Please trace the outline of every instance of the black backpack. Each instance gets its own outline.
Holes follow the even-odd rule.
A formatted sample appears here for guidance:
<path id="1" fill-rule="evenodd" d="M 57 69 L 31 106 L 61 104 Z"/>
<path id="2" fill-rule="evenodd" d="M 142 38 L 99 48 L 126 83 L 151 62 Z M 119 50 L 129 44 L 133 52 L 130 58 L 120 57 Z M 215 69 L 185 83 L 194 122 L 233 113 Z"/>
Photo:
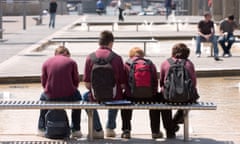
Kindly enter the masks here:
<path id="1" fill-rule="evenodd" d="M 198 93 L 197 93 L 196 89 L 193 85 L 192 80 L 187 70 L 184 65 L 185 65 L 186 60 L 182 59 L 175 62 L 172 58 L 169 58 L 168 61 L 170 63 L 170 67 L 164 84 L 164 90 L 163 95 L 164 93 L 164 98 L 167 102 L 180 103 L 196 102 L 196 101 L 199 97 Z"/>
<path id="2" fill-rule="evenodd" d="M 93 65 L 91 73 L 91 81 L 93 97 L 98 101 L 100 102 L 103 101 L 112 101 L 114 98 L 116 94 L 116 83 L 114 71 L 112 66 L 111 63 L 112 60 L 115 55 L 113 52 L 110 52 L 109 56 L 106 58 L 97 58 L 95 53 L 91 53 L 90 57 L 93 63 Z"/>
<path id="3" fill-rule="evenodd" d="M 53 139 L 62 139 L 69 138 L 70 132 L 69 122 L 68 119 L 67 114 L 65 110 L 48 110 L 48 111 L 45 116 L 45 121 L 46 126 L 45 137 Z"/>
<path id="4" fill-rule="evenodd" d="M 128 82 L 131 89 L 131 97 L 135 98 L 136 99 L 145 99 L 152 98 L 154 94 L 154 88 L 156 87 L 155 84 L 157 83 L 157 79 L 154 79 L 153 72 L 153 64 L 151 60 L 142 58 L 137 58 L 133 60 L 128 60 L 127 63 L 130 67 L 129 76 Z"/>

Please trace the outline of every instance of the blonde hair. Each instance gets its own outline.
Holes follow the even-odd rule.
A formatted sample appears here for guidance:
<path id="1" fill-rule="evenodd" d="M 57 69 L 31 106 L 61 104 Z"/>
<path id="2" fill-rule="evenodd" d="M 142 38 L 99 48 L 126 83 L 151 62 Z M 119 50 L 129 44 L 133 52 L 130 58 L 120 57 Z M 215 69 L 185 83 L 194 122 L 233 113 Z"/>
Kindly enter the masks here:
<path id="1" fill-rule="evenodd" d="M 55 55 L 62 55 L 70 57 L 70 55 L 71 55 L 69 51 L 66 47 L 62 46 L 59 46 L 59 47 L 55 49 Z"/>
<path id="2" fill-rule="evenodd" d="M 130 59 L 131 58 L 136 56 L 139 57 L 144 57 L 144 52 L 141 48 L 137 47 L 134 47 L 130 49 L 129 54 Z"/>

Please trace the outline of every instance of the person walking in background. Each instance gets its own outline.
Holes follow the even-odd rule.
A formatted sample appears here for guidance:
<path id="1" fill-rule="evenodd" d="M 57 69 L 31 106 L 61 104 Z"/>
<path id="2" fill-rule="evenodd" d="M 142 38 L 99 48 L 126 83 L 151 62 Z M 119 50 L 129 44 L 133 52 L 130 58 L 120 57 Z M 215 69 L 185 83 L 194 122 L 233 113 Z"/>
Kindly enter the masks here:
<path id="1" fill-rule="evenodd" d="M 119 16 L 118 17 L 119 21 L 124 21 L 123 12 L 125 8 L 125 6 L 123 0 L 118 0 L 118 4 L 117 4 L 119 12 Z"/>
<path id="2" fill-rule="evenodd" d="M 231 57 L 232 55 L 230 51 L 231 47 L 235 40 L 234 34 L 233 33 L 234 31 L 237 27 L 237 25 L 235 21 L 234 22 L 234 17 L 235 16 L 231 15 L 226 19 L 222 20 L 220 23 L 220 36 L 218 40 L 218 41 L 220 44 L 223 50 L 223 57 Z"/>
<path id="3" fill-rule="evenodd" d="M 201 55 L 201 42 L 211 42 L 213 46 L 214 50 L 214 58 L 217 62 L 218 61 L 220 60 L 218 56 L 218 51 L 217 38 L 215 34 L 214 22 L 211 19 L 212 17 L 210 13 L 205 13 L 204 16 L 204 20 L 201 20 L 198 24 L 198 35 L 196 37 L 196 53 L 197 57 L 200 57 Z"/>
<path id="4" fill-rule="evenodd" d="M 166 20 L 168 20 L 168 16 L 171 14 L 172 6 L 172 0 L 165 0 L 165 5 L 166 13 L 165 11 L 166 15 Z"/>
<path id="5" fill-rule="evenodd" d="M 188 72 L 190 77 L 192 81 L 193 86 L 197 93 L 197 84 L 195 68 L 194 64 L 188 58 L 190 54 L 190 49 L 183 43 L 178 43 L 174 45 L 172 49 L 172 54 L 171 59 L 176 62 L 176 61 L 180 61 L 185 60 L 185 64 L 184 66 Z M 160 85 L 162 95 L 164 92 L 164 84 L 165 84 L 168 73 L 169 70 L 171 65 L 170 64 L 168 60 L 168 59 L 164 61 L 163 61 L 160 67 Z M 179 127 L 178 124 L 183 123 L 183 112 L 182 110 L 178 110 L 174 116 L 173 120 L 172 121 L 172 137 L 176 136 L 175 135 L 175 132 L 178 131 Z M 172 115 L 171 113 L 170 115 Z"/>
<path id="6" fill-rule="evenodd" d="M 86 92 L 83 96 L 83 100 L 86 101 L 96 101 L 96 95 L 94 95 L 93 86 L 91 74 L 93 69 L 94 62 L 92 59 L 92 54 L 95 54 L 95 57 L 100 59 L 98 60 L 109 58 L 112 54 L 114 55 L 111 59 L 110 63 L 114 72 L 115 82 L 114 91 L 114 95 L 113 100 L 119 100 L 123 99 L 123 89 L 125 89 L 125 81 L 124 65 L 121 56 L 120 56 L 112 51 L 114 39 L 112 32 L 108 31 L 102 31 L 100 34 L 99 43 L 99 47 L 95 52 L 88 55 L 86 59 L 84 72 L 83 81 L 85 82 L 85 86 L 89 91 L 90 92 Z M 116 135 L 115 131 L 114 130 L 116 127 L 116 119 L 118 110 L 116 109 L 111 109 L 109 110 L 108 111 L 108 119 L 106 129 L 106 137 L 115 137 Z M 98 113 L 95 109 L 93 116 L 93 125 L 94 129 L 93 134 L 93 138 L 98 139 L 103 139 L 104 137 L 104 132 L 103 132 L 101 123 L 99 117 Z M 103 85 L 102 83 L 98 85 Z"/>
<path id="7" fill-rule="evenodd" d="M 82 100 L 80 92 L 78 90 L 79 81 L 79 76 L 77 64 L 75 61 L 70 58 L 70 53 L 68 49 L 62 46 L 59 46 L 55 51 L 55 56 L 52 57 L 45 61 L 42 67 L 41 83 L 43 88 L 44 88 L 44 92 L 41 95 L 40 100 L 47 101 L 78 101 Z M 74 109 L 71 114 L 72 118 L 72 123 L 71 127 L 72 133 L 72 137 L 82 137 L 82 134 L 80 130 L 81 110 Z M 45 116 L 48 111 L 49 110 L 40 110 L 40 115 L 38 125 L 39 132 L 44 132 L 46 124 L 45 123 Z"/>
<path id="8" fill-rule="evenodd" d="M 55 28 L 55 21 L 57 9 L 57 4 L 56 0 L 51 0 L 50 4 L 49 5 L 49 11 L 50 15 L 49 28 L 52 28 L 50 27 Z"/>
<path id="9" fill-rule="evenodd" d="M 105 11 L 105 7 L 103 2 L 101 1 L 103 0 L 98 0 L 96 4 L 97 9 L 96 10 L 96 11 L 98 14 L 99 15 L 103 14 Z"/>

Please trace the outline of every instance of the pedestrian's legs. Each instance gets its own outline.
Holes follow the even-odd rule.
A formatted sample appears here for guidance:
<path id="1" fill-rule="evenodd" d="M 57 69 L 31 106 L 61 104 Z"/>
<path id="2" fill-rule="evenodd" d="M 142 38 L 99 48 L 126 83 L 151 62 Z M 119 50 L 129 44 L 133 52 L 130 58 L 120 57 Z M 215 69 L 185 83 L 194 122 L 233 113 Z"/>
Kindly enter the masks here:
<path id="1" fill-rule="evenodd" d="M 202 39 L 201 36 L 196 36 L 196 54 L 199 54 L 200 56 L 201 52 L 201 43 Z"/>
<path id="2" fill-rule="evenodd" d="M 52 17 L 52 28 L 55 28 L 55 24 L 56 14 L 55 12 Z"/>
<path id="3" fill-rule="evenodd" d="M 93 115 L 93 126 L 96 131 L 101 131 L 102 130 L 102 126 L 100 120 L 97 110 L 94 110 Z M 83 96 L 82 100 L 83 98 L 83 101 L 89 101 L 89 92 L 87 92 L 83 94 L 82 98 Z M 87 109 L 86 112 L 88 113 Z"/>
<path id="4" fill-rule="evenodd" d="M 175 131 L 179 130 L 178 129 L 178 126 L 175 124 L 174 123 L 172 119 L 172 111 L 170 110 L 162 110 L 161 113 L 162 115 L 163 125 L 167 133 L 167 138 L 175 138 Z"/>
<path id="5" fill-rule="evenodd" d="M 45 130 L 45 126 L 46 128 L 45 123 L 45 116 L 48 111 L 47 109 L 41 109 L 40 112 L 40 114 L 38 122 L 38 129 L 43 130 Z M 40 97 L 40 100 L 45 101 L 47 100 L 47 95 L 44 93 L 42 93 Z"/>
<path id="6" fill-rule="evenodd" d="M 225 53 L 226 55 L 228 52 L 227 47 L 225 45 L 225 41 L 226 43 L 225 38 L 226 37 L 222 36 L 220 37 L 219 37 L 218 41 L 222 48 L 224 52 L 223 55 L 223 57 Z"/>
<path id="7" fill-rule="evenodd" d="M 160 110 L 149 110 L 150 121 L 151 131 L 152 133 L 157 134 L 160 132 Z"/>
<path id="8" fill-rule="evenodd" d="M 120 21 L 124 21 L 123 14 L 123 9 L 119 8 L 119 19 Z"/>
<path id="9" fill-rule="evenodd" d="M 118 111 L 117 109 L 111 109 L 109 110 L 108 111 L 108 115 L 107 126 L 106 127 L 110 129 L 115 129 L 116 127 L 116 119 Z"/>
<path id="10" fill-rule="evenodd" d="M 72 130 L 74 131 L 78 131 L 82 128 L 80 126 L 81 120 L 81 112 L 80 108 L 78 111 L 78 109 L 74 109 L 73 111 L 72 109 L 72 115 L 71 113 L 72 119 Z M 72 101 L 78 101 L 82 100 L 80 92 L 77 90 L 72 98 Z"/>
<path id="11" fill-rule="evenodd" d="M 121 111 L 122 125 L 122 131 L 129 130 L 127 131 L 131 131 L 131 124 L 132 114 L 132 110 L 130 109 L 125 109 L 127 110 L 124 109 L 122 110 Z"/>
<path id="12" fill-rule="evenodd" d="M 218 51 L 217 38 L 214 34 L 211 38 L 210 36 L 210 41 L 212 42 L 214 50 L 214 57 L 218 57 Z"/>
<path id="13" fill-rule="evenodd" d="M 52 25 L 53 21 L 53 15 L 54 14 L 50 13 L 49 25 L 49 29 Z"/>
<path id="14" fill-rule="evenodd" d="M 230 35 L 228 39 L 228 43 L 227 47 L 228 53 L 231 57 L 231 53 L 230 50 L 232 46 L 235 41 L 235 37 L 232 35 Z"/>

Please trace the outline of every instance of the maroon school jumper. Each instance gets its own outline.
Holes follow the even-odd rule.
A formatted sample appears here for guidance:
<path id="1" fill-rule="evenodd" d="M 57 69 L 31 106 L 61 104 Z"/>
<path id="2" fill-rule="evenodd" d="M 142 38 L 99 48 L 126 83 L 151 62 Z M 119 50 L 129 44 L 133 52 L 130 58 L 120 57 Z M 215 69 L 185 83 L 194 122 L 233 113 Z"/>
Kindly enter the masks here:
<path id="1" fill-rule="evenodd" d="M 41 82 L 44 89 L 45 94 L 50 98 L 57 98 L 61 97 L 72 96 L 77 89 L 79 84 L 79 77 L 77 65 L 75 61 L 70 58 L 66 56 L 61 55 L 57 55 L 51 58 L 50 58 L 43 64 L 42 69 L 42 73 Z"/>

